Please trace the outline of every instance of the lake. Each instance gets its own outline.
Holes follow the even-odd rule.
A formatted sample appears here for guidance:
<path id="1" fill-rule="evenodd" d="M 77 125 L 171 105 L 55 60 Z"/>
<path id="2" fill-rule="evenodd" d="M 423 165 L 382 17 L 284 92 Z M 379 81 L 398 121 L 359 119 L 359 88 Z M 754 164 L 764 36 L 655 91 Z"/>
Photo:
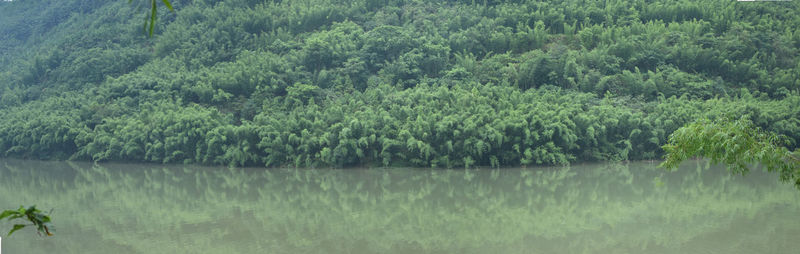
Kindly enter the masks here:
<path id="1" fill-rule="evenodd" d="M 72 162 L 48 162 L 2 159 L 0 163 L 0 209 L 14 209 L 23 203 L 51 212 L 56 231 L 54 237 L 40 238 L 31 227 L 6 237 L 11 223 L 0 222 L 3 254 L 26 253 L 796 253 L 800 248 L 800 192 L 791 185 L 779 182 L 778 175 L 756 171 L 745 176 L 731 175 L 719 166 L 709 166 L 703 161 L 689 161 L 676 172 L 667 172 L 652 162 L 586 164 L 558 167 L 454 170 L 398 168 L 352 169 L 276 169 L 207 167 L 142 164 L 96 164 Z"/>

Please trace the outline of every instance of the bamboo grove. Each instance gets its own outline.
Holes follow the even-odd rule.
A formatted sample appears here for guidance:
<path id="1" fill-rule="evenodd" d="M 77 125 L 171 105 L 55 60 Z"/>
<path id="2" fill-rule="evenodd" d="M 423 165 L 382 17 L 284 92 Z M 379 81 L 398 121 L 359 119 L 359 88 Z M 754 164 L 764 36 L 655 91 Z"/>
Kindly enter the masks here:
<path id="1" fill-rule="evenodd" d="M 268 166 L 337 167 L 366 165 L 432 167 L 514 166 L 568 163 L 578 161 L 659 159 L 668 136 L 680 127 L 701 118 L 748 116 L 760 128 L 787 136 L 787 147 L 796 148 L 800 139 L 800 15 L 800 2 L 745 3 L 723 0 L 685 1 L 429 1 L 377 0 L 355 1 L 323 0 L 287 1 L 172 1 L 175 12 L 160 12 L 153 38 L 141 33 L 141 11 L 123 1 L 65 1 L 0 1 L 0 109 L 0 156 L 28 158 L 193 163 L 239 166 Z"/>

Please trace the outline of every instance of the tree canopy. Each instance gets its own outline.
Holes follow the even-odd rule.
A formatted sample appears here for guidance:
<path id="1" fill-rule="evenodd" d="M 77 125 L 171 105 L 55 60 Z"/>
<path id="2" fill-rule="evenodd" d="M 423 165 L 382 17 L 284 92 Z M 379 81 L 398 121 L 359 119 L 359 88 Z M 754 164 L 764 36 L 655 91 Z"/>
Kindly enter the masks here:
<path id="1" fill-rule="evenodd" d="M 745 117 L 733 121 L 724 119 L 715 121 L 703 120 L 689 124 L 677 130 L 670 135 L 669 142 L 663 148 L 666 152 L 665 160 L 661 166 L 672 169 L 677 168 L 680 162 L 695 156 L 708 157 L 712 163 L 725 163 L 731 172 L 742 174 L 747 173 L 753 165 L 762 165 L 767 171 L 779 173 L 781 180 L 794 183 L 796 187 L 800 188 L 800 150 L 790 151 L 784 146 L 785 138 L 757 127 Z"/>
<path id="2" fill-rule="evenodd" d="M 247 0 L 207 1 L 173 0 L 174 12 L 153 12 L 159 1 L 148 1 L 147 27 L 153 30 L 153 38 L 142 36 L 141 12 L 125 1 L 45 0 L 0 2 L 0 86 L 0 156 L 25 158 L 195 163 L 239 166 L 353 166 L 368 165 L 448 167 L 551 165 L 582 161 L 661 159 L 670 134 L 697 119 L 714 119 L 729 115 L 750 115 L 754 126 L 786 137 L 783 145 L 791 151 L 800 145 L 800 31 L 800 2 L 747 3 L 723 0 L 636 1 L 384 1 L 362 0 L 257 1 Z"/>

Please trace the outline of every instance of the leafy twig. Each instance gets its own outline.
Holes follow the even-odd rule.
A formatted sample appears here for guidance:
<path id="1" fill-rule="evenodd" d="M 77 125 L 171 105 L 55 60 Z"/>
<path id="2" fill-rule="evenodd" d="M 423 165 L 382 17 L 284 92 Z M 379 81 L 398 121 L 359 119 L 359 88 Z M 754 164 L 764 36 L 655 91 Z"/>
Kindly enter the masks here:
<path id="1" fill-rule="evenodd" d="M 37 230 L 40 235 L 45 234 L 43 235 L 51 236 L 53 235 L 50 230 L 52 227 L 51 220 L 49 216 L 44 214 L 34 206 L 25 209 L 24 206 L 20 206 L 20 208 L 16 210 L 7 210 L 3 211 L 0 215 L 0 220 L 6 219 L 10 221 L 16 219 L 26 219 L 33 224 L 15 224 L 8 234 L 9 237 L 16 231 L 21 229 L 27 226 L 35 226 Z"/>

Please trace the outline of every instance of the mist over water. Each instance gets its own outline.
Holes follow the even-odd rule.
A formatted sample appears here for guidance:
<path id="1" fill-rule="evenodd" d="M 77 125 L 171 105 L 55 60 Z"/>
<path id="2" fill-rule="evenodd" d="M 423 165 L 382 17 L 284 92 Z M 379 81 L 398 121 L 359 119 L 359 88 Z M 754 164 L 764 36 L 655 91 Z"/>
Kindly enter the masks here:
<path id="1" fill-rule="evenodd" d="M 778 182 L 775 175 L 754 171 L 745 177 L 729 175 L 723 168 L 706 166 L 705 162 L 689 162 L 676 172 L 667 172 L 648 162 L 589 164 L 567 167 L 460 170 L 420 170 L 404 168 L 358 169 L 231 169 L 191 166 L 167 166 L 147 164 L 103 164 L 1 160 L 0 165 L 0 207 L 12 208 L 20 204 L 35 204 L 43 210 L 51 210 L 56 230 L 55 237 L 41 238 L 31 229 L 25 229 L 3 240 L 3 253 L 643 253 L 794 253 L 800 246 L 796 238 L 800 233 L 800 193 L 793 186 Z M 0 228 L 10 228 L 4 221 Z"/>

